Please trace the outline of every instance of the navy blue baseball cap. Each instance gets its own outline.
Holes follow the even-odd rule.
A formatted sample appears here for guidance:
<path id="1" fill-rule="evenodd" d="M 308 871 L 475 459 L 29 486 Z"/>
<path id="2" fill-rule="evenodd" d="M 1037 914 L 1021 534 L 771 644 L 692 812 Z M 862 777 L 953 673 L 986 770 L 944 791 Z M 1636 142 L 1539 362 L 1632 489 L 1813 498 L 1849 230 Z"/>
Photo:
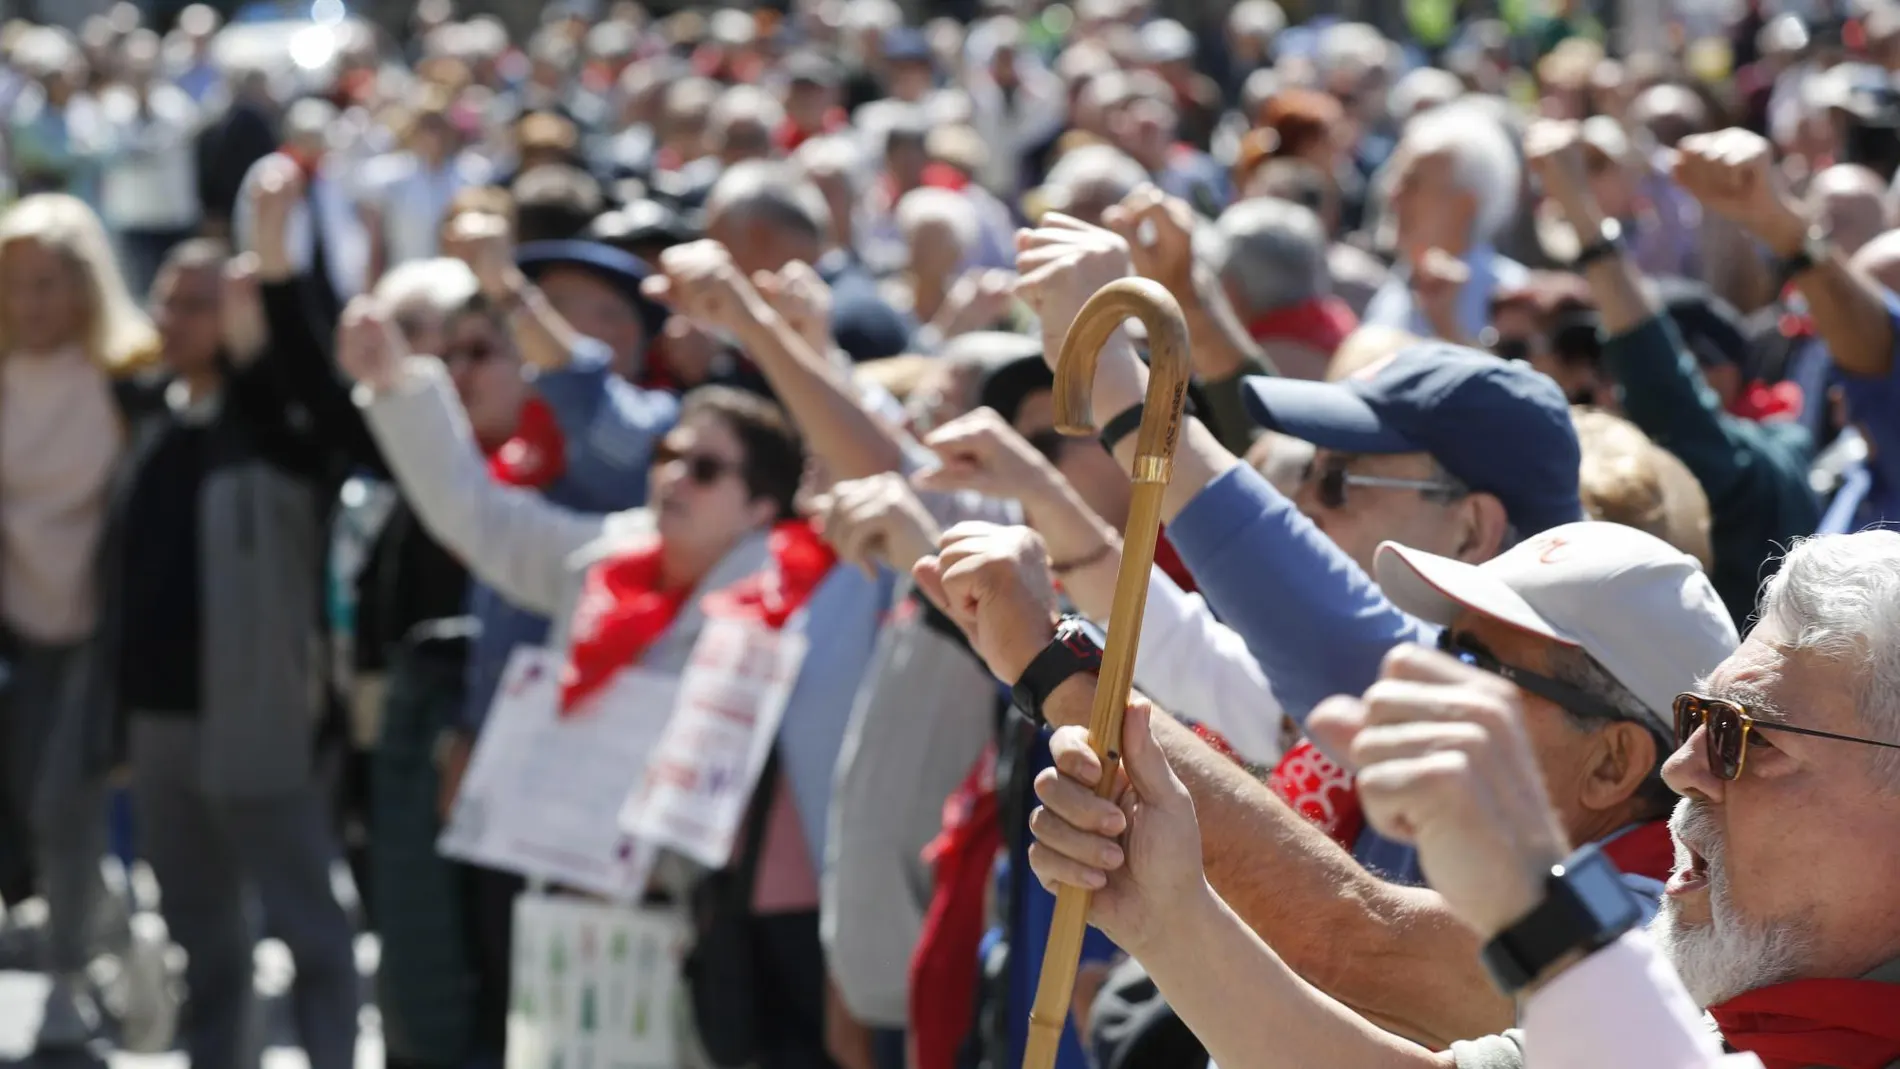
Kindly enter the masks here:
<path id="1" fill-rule="evenodd" d="M 1332 451 L 1356 454 L 1427 453 L 1468 488 L 1498 497 L 1518 535 L 1525 536 L 1583 518 L 1579 490 L 1580 449 L 1566 400 L 1554 381 L 1525 365 L 1443 342 L 1412 346 L 1342 382 L 1328 383 L 1269 377 L 1248 377 L 1242 394 L 1250 414 L 1261 425 Z"/>
<path id="2" fill-rule="evenodd" d="M 643 295 L 641 286 L 652 270 L 645 261 L 629 252 L 598 241 L 572 239 L 529 242 L 517 247 L 515 258 L 517 266 L 532 280 L 538 280 L 546 271 L 559 267 L 572 267 L 589 273 L 616 289 L 637 309 L 645 328 L 649 346 L 657 340 L 668 316 L 668 309 Z"/>

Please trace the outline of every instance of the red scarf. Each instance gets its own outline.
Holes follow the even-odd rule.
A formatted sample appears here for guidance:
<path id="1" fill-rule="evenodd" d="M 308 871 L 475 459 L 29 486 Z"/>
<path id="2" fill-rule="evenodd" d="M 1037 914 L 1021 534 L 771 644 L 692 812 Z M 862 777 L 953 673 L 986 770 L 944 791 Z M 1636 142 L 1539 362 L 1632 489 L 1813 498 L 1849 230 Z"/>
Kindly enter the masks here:
<path id="1" fill-rule="evenodd" d="M 974 1018 L 974 1002 L 980 976 L 979 950 L 986 922 L 985 908 L 997 854 L 1004 846 L 994 781 L 996 753 L 993 745 L 986 748 L 961 785 L 945 801 L 942 831 L 924 850 L 923 859 L 934 868 L 933 892 L 910 963 L 909 1062 L 916 1069 L 952 1069 Z"/>
<path id="2" fill-rule="evenodd" d="M 523 406 L 514 434 L 499 447 L 487 454 L 491 476 L 501 484 L 543 489 L 559 478 L 565 467 L 564 440 L 552 408 L 540 397 L 531 397 Z"/>
<path id="3" fill-rule="evenodd" d="M 1160 532 L 1157 537 L 1154 559 L 1154 564 L 1176 584 L 1183 592 L 1194 593 L 1198 591 L 1198 586 L 1192 574 L 1166 536 L 1165 532 Z"/>
<path id="4" fill-rule="evenodd" d="M 564 670 L 562 708 L 565 715 L 608 682 L 622 668 L 637 662 L 650 645 L 668 628 L 694 590 L 663 591 L 659 588 L 661 543 L 656 538 L 630 551 L 594 564 L 587 572 L 572 621 L 569 660 Z M 807 601 L 837 559 L 807 522 L 793 521 L 777 524 L 768 538 L 770 566 L 721 590 L 708 593 L 701 599 L 706 615 L 750 617 L 778 630 Z"/>
<path id="5" fill-rule="evenodd" d="M 1279 340 L 1298 342 L 1330 355 L 1359 326 L 1358 320 L 1350 307 L 1336 297 L 1318 297 L 1270 312 L 1254 320 L 1248 327 L 1249 336 L 1258 343 Z"/>
<path id="6" fill-rule="evenodd" d="M 1709 1009 L 1727 1044 L 1738 1051 L 1756 1054 L 1768 1069 L 1805 1069 L 1810 1066 L 1825 1066 L 1834 1069 L 1881 1069 L 1900 1058 L 1900 985 L 1860 979 L 1819 979 L 1793 981 L 1750 991 Z"/>
<path id="7" fill-rule="evenodd" d="M 774 140 L 781 153 L 788 155 L 812 137 L 836 133 L 848 127 L 850 120 L 842 107 L 832 107 L 825 112 L 819 129 L 805 129 L 788 117 L 774 133 Z"/>

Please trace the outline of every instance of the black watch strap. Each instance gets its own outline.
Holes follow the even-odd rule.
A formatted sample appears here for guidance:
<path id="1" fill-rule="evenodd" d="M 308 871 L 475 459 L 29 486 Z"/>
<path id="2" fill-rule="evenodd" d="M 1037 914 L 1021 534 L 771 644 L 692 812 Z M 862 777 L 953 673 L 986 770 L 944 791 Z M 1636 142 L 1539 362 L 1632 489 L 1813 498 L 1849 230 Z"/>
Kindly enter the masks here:
<path id="1" fill-rule="evenodd" d="M 1102 648 L 1092 633 L 1093 629 L 1082 617 L 1070 613 L 1058 622 L 1054 638 L 1030 663 L 1011 689 L 1012 703 L 1026 716 L 1039 725 L 1046 723 L 1042 708 L 1049 695 L 1064 682 L 1080 672 L 1099 672 L 1102 661 Z"/>
<path id="2" fill-rule="evenodd" d="M 1124 439 L 1138 430 L 1145 411 L 1145 402 L 1136 402 L 1119 413 L 1104 426 L 1099 436 L 1102 444 L 1111 454 Z M 1184 417 L 1196 415 L 1196 409 L 1191 398 L 1184 398 Z"/>
<path id="3" fill-rule="evenodd" d="M 1496 935 L 1481 950 L 1482 961 L 1500 991 L 1513 997 L 1570 955 L 1592 953 L 1623 935 L 1641 921 L 1643 911 L 1615 865 L 1593 843 L 1574 852 L 1546 875 L 1544 900 L 1522 919 Z"/>

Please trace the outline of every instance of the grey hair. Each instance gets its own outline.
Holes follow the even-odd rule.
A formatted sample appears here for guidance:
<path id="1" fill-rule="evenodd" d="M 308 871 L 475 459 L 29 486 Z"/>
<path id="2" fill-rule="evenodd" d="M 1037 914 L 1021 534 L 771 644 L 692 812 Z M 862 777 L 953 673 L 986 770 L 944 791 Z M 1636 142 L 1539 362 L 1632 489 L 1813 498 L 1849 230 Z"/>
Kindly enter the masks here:
<path id="1" fill-rule="evenodd" d="M 1510 134 L 1491 112 L 1473 101 L 1459 100 L 1421 113 L 1406 125 L 1401 143 L 1402 151 L 1419 154 L 1447 154 L 1453 161 L 1455 182 L 1474 197 L 1477 207 L 1473 240 L 1487 244 L 1509 224 L 1516 210 L 1521 179 L 1521 164 Z"/>
<path id="2" fill-rule="evenodd" d="M 1548 671 L 1551 677 L 1605 703 L 1626 719 L 1647 729 L 1657 745 L 1654 762 L 1635 794 L 1645 804 L 1647 817 L 1660 818 L 1673 809 L 1677 796 L 1662 778 L 1662 765 L 1675 747 L 1660 725 L 1667 722 L 1667 712 L 1651 709 L 1604 666 L 1582 649 L 1554 647 L 1548 663 Z M 1592 729 L 1601 725 L 1601 720 L 1584 718 L 1564 709 L 1565 717 L 1581 729 Z"/>
<path id="3" fill-rule="evenodd" d="M 392 267 L 376 284 L 373 296 L 384 308 L 394 310 L 420 303 L 445 316 L 464 305 L 480 290 L 477 278 L 465 262 L 454 258 L 438 257 L 405 262 Z"/>
<path id="4" fill-rule="evenodd" d="M 847 136 L 832 134 L 809 138 L 793 151 L 789 160 L 807 175 L 817 179 L 837 175 L 846 178 L 854 192 L 861 192 L 868 187 L 870 181 L 868 156 L 856 140 Z"/>
<path id="5" fill-rule="evenodd" d="M 1758 615 L 1759 626 L 1772 629 L 1778 647 L 1813 653 L 1846 666 L 1852 672 L 1851 687 L 1869 738 L 1900 742 L 1900 530 L 1870 530 L 1848 535 L 1819 535 L 1796 540 L 1764 587 Z M 1893 786 L 1900 789 L 1900 750 L 1873 747 L 1876 773 Z"/>
<path id="6" fill-rule="evenodd" d="M 952 234 L 964 256 L 968 256 L 980 240 L 978 225 L 969 200 L 961 194 L 950 190 L 931 187 L 922 187 L 905 194 L 897 203 L 893 214 L 899 229 L 908 239 L 917 230 L 934 224 L 944 227 Z"/>
<path id="7" fill-rule="evenodd" d="M 769 133 L 777 128 L 784 120 L 783 106 L 770 93 L 756 86 L 742 84 L 727 88 L 713 104 L 708 117 L 709 128 L 723 132 L 736 124 L 753 123 Z"/>
<path id="8" fill-rule="evenodd" d="M 1255 198 L 1239 202 L 1222 213 L 1214 227 L 1213 267 L 1232 293 L 1244 304 L 1243 314 L 1254 317 L 1331 293 L 1331 281 L 1327 266 L 1328 241 L 1325 227 L 1315 213 L 1304 206 L 1274 198 Z"/>
<path id="9" fill-rule="evenodd" d="M 705 210 L 708 218 L 752 218 L 815 242 L 823 243 L 831 225 L 830 212 L 821 192 L 793 166 L 781 162 L 745 161 L 729 167 L 713 186 L 708 196 Z"/>
<path id="10" fill-rule="evenodd" d="M 1072 195 L 1078 189 L 1100 184 L 1116 191 L 1117 201 L 1150 179 L 1147 173 L 1138 162 L 1118 149 L 1107 145 L 1089 144 L 1074 149 L 1063 155 L 1050 170 L 1045 183 L 1048 188 Z"/>
<path id="11" fill-rule="evenodd" d="M 1400 123 L 1405 123 L 1419 113 L 1454 101 L 1465 94 L 1464 85 L 1454 73 L 1443 69 L 1432 67 L 1419 67 L 1402 75 L 1387 94 L 1387 112 Z"/>

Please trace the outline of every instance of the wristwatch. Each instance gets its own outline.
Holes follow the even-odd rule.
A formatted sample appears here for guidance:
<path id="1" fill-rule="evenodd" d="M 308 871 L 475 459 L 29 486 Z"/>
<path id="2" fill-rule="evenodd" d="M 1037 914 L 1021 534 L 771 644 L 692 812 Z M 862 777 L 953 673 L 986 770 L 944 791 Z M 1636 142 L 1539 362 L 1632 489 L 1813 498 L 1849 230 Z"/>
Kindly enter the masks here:
<path id="1" fill-rule="evenodd" d="M 1775 291 L 1779 294 L 1798 277 L 1829 259 L 1831 244 L 1831 233 L 1818 223 L 1809 227 L 1799 250 L 1787 257 L 1777 259 L 1774 263 Z"/>
<path id="2" fill-rule="evenodd" d="M 1614 218 L 1607 218 L 1602 221 L 1597 240 L 1580 249 L 1573 261 L 1572 269 L 1580 271 L 1598 261 L 1618 254 L 1622 248 L 1622 230 L 1620 222 Z"/>
<path id="3" fill-rule="evenodd" d="M 1053 639 L 1029 664 L 1011 690 L 1013 705 L 1038 725 L 1047 723 L 1043 714 L 1043 703 L 1055 689 L 1071 677 L 1082 672 L 1099 672 L 1102 663 L 1104 639 L 1094 624 L 1077 614 L 1066 614 L 1058 621 Z"/>
<path id="4" fill-rule="evenodd" d="M 1498 989 L 1513 997 L 1566 957 L 1591 953 L 1614 941 L 1641 921 L 1642 909 L 1631 891 L 1624 885 L 1620 871 L 1595 845 L 1587 845 L 1552 867 L 1545 879 L 1545 899 L 1526 916 L 1491 939 L 1482 950 L 1482 961 Z"/>

